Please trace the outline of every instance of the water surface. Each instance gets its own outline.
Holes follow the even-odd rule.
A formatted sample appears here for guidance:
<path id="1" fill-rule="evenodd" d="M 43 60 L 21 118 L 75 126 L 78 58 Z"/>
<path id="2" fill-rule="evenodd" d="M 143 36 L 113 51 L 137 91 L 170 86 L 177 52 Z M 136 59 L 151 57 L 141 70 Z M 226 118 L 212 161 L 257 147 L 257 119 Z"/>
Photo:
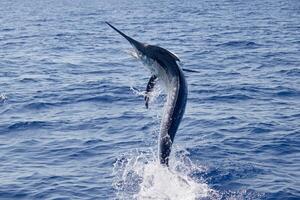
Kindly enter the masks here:
<path id="1" fill-rule="evenodd" d="M 87 0 L 39 1 L 35 0 L 15 1 L 1 0 L 0 6 L 0 199 L 198 199 L 300 199 L 300 57 L 300 2 L 296 0 L 274 1 L 177 1 L 107 1 Z M 175 140 L 170 170 L 163 169 L 156 164 L 157 142 L 160 116 L 164 98 L 159 96 L 150 106 L 150 110 L 145 109 L 142 95 L 138 95 L 145 87 L 149 77 L 149 72 L 125 52 L 131 46 L 103 22 L 109 21 L 124 32 L 140 41 L 162 46 L 177 54 L 185 68 L 199 71 L 199 73 L 186 73 L 189 89 L 187 109 Z"/>

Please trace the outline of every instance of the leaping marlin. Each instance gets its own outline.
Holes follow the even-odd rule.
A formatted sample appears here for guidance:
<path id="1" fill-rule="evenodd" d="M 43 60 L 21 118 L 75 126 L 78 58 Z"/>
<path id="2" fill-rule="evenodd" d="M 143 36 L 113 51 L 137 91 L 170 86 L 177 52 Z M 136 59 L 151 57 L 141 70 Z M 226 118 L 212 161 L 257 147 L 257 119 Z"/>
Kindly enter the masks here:
<path id="1" fill-rule="evenodd" d="M 110 24 L 111 23 L 106 22 L 108 25 L 120 34 L 132 45 L 135 50 L 137 56 L 149 69 L 152 75 L 146 87 L 145 104 L 148 109 L 149 95 L 152 91 L 157 80 L 160 80 L 163 84 L 167 94 L 167 99 L 165 104 L 161 123 L 160 127 L 159 146 L 159 159 L 161 164 L 167 166 L 169 165 L 169 158 L 173 141 L 178 128 L 184 113 L 186 105 L 188 92 L 187 85 L 182 69 L 178 66 L 177 61 L 180 61 L 178 57 L 169 51 L 165 49 L 158 46 L 145 44 L 137 41 L 126 35 L 116 28 Z"/>

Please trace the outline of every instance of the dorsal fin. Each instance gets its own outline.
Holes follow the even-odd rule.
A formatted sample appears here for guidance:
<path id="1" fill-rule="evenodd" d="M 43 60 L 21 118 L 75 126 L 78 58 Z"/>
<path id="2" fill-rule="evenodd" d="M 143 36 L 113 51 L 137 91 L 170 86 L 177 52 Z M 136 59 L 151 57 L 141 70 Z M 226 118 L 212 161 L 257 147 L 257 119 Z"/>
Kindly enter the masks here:
<path id="1" fill-rule="evenodd" d="M 167 49 L 168 52 L 175 60 L 180 62 L 180 60 L 177 55 L 173 53 L 168 50 Z"/>

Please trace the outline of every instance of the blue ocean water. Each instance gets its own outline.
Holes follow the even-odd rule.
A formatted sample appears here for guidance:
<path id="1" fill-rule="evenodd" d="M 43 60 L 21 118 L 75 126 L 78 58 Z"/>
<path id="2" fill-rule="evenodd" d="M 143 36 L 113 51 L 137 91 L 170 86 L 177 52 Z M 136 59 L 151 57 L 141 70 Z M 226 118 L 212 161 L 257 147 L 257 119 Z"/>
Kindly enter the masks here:
<path id="1" fill-rule="evenodd" d="M 80 0 L 44 1 L 30 0 L 18 1 L 0 0 L 0 199 L 182 199 L 300 199 L 300 0 L 211 1 L 153 1 Z M 156 97 L 150 105 L 151 109 L 146 111 L 141 93 L 145 88 L 150 74 L 141 64 L 126 53 L 131 45 L 107 26 L 103 21 L 109 21 L 121 30 L 140 41 L 165 47 L 178 55 L 184 68 L 200 71 L 198 73 L 186 72 L 189 91 L 187 109 L 175 139 L 170 169 L 162 169 L 157 164 L 157 139 L 164 96 Z"/>

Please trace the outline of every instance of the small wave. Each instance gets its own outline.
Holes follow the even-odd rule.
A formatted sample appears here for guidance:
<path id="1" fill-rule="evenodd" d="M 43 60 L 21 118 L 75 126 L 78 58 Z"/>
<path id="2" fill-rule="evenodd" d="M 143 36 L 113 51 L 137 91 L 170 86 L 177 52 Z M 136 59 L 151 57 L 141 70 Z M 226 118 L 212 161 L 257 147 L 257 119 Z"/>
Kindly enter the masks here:
<path id="1" fill-rule="evenodd" d="M 292 89 L 286 89 L 288 90 L 283 90 L 276 93 L 275 95 L 281 97 L 298 97 L 300 96 L 300 92 Z"/>
<path id="2" fill-rule="evenodd" d="M 41 121 L 28 121 L 24 122 L 17 122 L 9 126 L 8 127 L 9 130 L 17 130 L 21 129 L 34 128 L 39 128 L 45 126 L 49 125 L 48 124 L 47 122 Z"/>
<path id="3" fill-rule="evenodd" d="M 250 41 L 228 41 L 230 42 L 226 42 L 221 44 L 215 45 L 217 46 L 226 47 L 230 47 L 245 48 L 258 48 L 260 45 L 254 42 Z"/>
<path id="4" fill-rule="evenodd" d="M 98 144 L 102 142 L 104 142 L 104 140 L 100 139 L 91 139 L 84 142 L 85 145 L 91 145 Z"/>
<path id="5" fill-rule="evenodd" d="M 70 50 L 70 48 L 66 46 L 55 46 L 57 47 L 53 47 L 52 50 L 55 51 L 66 51 Z"/>
<path id="6" fill-rule="evenodd" d="M 59 33 L 54 36 L 58 37 L 68 36 L 68 33 Z"/>
<path id="7" fill-rule="evenodd" d="M 0 72 L 0 77 L 6 77 L 7 78 L 16 77 L 19 75 L 17 73 L 13 72 Z M 11 61 L 5 61 L 6 64 L 13 64 L 13 62 Z"/>
<path id="8" fill-rule="evenodd" d="M 121 97 L 110 95 L 104 95 L 100 96 L 90 97 L 78 99 L 76 102 L 111 102 L 120 101 L 121 99 Z"/>
<path id="9" fill-rule="evenodd" d="M 207 100 L 216 101 L 222 101 L 226 102 L 228 101 L 232 102 L 233 101 L 248 100 L 253 99 L 253 98 L 247 95 L 239 94 L 235 94 L 231 95 L 226 95 L 212 96 L 207 98 Z"/>
<path id="10" fill-rule="evenodd" d="M 36 103 L 31 103 L 24 106 L 24 108 L 28 109 L 32 109 L 36 110 L 45 109 L 50 107 L 54 105 L 55 104 L 50 103 L 38 102 L 34 102 Z"/>
<path id="11" fill-rule="evenodd" d="M 20 82 L 25 83 L 37 82 L 39 81 L 33 78 L 24 78 L 20 80 Z"/>
<path id="12" fill-rule="evenodd" d="M 2 32 L 8 32 L 16 30 L 15 28 L 4 28 L 0 30 Z"/>
<path id="13" fill-rule="evenodd" d="M 252 129 L 251 127 L 251 132 L 254 133 L 258 134 L 263 133 L 267 133 L 273 131 L 270 129 L 257 127 L 253 127 Z"/>
<path id="14" fill-rule="evenodd" d="M 277 73 L 288 75 L 286 76 L 296 76 L 296 77 L 300 76 L 300 69 L 294 68 L 293 69 L 285 70 L 281 70 Z"/>

